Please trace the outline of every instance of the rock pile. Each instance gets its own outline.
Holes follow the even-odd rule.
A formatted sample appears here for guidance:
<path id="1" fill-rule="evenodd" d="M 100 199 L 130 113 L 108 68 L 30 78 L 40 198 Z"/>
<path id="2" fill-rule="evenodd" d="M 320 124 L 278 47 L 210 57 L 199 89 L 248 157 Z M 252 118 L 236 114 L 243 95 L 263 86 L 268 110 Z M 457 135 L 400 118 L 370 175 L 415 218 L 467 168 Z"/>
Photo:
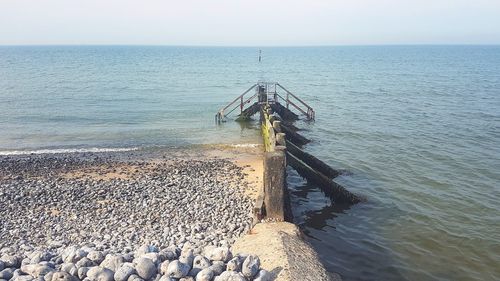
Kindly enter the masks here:
<path id="1" fill-rule="evenodd" d="M 241 169 L 229 161 L 218 159 L 188 160 L 180 158 L 172 158 L 162 161 L 120 161 L 97 155 L 78 157 L 71 155 L 58 155 L 45 158 L 39 156 L 0 158 L 0 247 L 44 246 L 49 247 L 66 246 L 90 242 L 100 249 L 106 249 L 112 252 L 127 252 L 144 244 L 153 244 L 159 246 L 175 245 L 181 247 L 188 241 L 195 247 L 216 246 L 231 246 L 235 239 L 250 229 L 252 220 L 251 213 L 253 202 L 243 194 L 246 184 Z M 39 170 L 51 172 L 43 173 Z"/>
<path id="2" fill-rule="evenodd" d="M 88 153 L 84 154 L 37 155 L 0 157 L 0 280 L 25 281 L 62 281 L 85 280 L 89 281 L 194 280 L 269 280 L 269 273 L 260 269 L 259 257 L 233 254 L 228 250 L 235 240 L 251 228 L 252 201 L 242 193 L 247 185 L 241 169 L 229 161 L 220 159 L 187 159 L 180 157 L 165 157 L 153 160 L 139 160 L 125 153 Z"/>
<path id="3" fill-rule="evenodd" d="M 46 251 L 33 249 L 26 247 L 24 253 L 20 254 L 11 248 L 5 248 L 1 249 L 0 266 L 0 280 L 23 281 L 74 281 L 78 280 L 93 281 L 209 281 L 246 281 L 250 280 L 259 281 L 271 280 L 271 274 L 265 270 L 260 268 L 260 261 L 257 256 L 249 255 L 233 255 L 227 247 L 208 246 L 201 252 L 193 250 L 187 243 L 181 251 L 178 247 L 173 246 L 162 249 L 152 245 L 145 245 L 128 254 L 116 254 L 97 250 L 89 244 L 82 247 L 69 246 Z"/>

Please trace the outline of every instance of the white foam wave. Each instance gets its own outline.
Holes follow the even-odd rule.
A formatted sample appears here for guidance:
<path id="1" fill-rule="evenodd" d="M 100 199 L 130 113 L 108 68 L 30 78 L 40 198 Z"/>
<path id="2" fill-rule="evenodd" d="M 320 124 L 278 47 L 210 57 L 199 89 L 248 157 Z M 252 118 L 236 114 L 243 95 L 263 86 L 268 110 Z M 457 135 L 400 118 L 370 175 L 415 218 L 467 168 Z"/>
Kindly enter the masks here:
<path id="1" fill-rule="evenodd" d="M 258 147 L 262 145 L 260 144 L 255 144 L 249 143 L 247 144 L 232 144 L 229 146 L 234 147 L 239 147 L 237 148 L 242 147 L 242 148 L 249 147 Z"/>
<path id="2" fill-rule="evenodd" d="M 92 153 L 99 152 L 114 152 L 133 151 L 139 149 L 136 147 L 129 148 L 84 148 L 62 149 L 50 149 L 28 150 L 16 150 L 0 151 L 0 155 L 19 155 L 40 154 L 49 154 L 72 153 L 77 153 L 94 152 Z"/>

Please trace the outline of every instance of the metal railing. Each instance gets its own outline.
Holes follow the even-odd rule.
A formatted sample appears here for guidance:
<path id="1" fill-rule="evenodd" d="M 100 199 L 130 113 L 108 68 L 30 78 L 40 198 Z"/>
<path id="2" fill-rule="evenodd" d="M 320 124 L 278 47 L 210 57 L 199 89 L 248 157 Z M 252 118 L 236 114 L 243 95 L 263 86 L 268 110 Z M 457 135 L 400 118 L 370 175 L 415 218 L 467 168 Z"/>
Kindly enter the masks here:
<path id="1" fill-rule="evenodd" d="M 286 98 L 284 98 L 280 95 L 276 93 L 276 95 L 286 102 L 286 107 L 288 110 L 290 105 L 291 105 L 305 115 L 306 115 L 308 120 L 315 120 L 315 112 L 311 106 L 310 106 L 301 99 L 278 83 L 276 83 L 276 86 L 280 88 L 286 92 Z"/>
<path id="2" fill-rule="evenodd" d="M 315 120 L 315 111 L 308 104 L 285 88 L 280 84 L 276 82 L 257 82 L 227 105 L 218 111 L 215 116 L 215 121 L 218 123 L 223 122 L 226 117 L 240 107 L 240 114 L 243 113 L 245 105 L 250 103 L 254 98 L 258 97 L 259 104 L 273 104 L 278 103 L 281 101 L 286 104 L 287 110 L 291 106 L 305 115 L 308 120 Z M 244 97 L 253 89 L 256 90 L 254 94 L 248 98 Z M 285 98 L 280 94 L 279 90 L 284 91 Z"/>
<path id="3" fill-rule="evenodd" d="M 246 94 L 250 92 L 252 89 L 256 88 L 258 84 L 254 84 L 247 90 L 227 105 L 219 110 L 215 116 L 215 120 L 218 124 L 219 123 L 223 121 L 225 117 L 231 113 L 239 107 L 240 109 L 240 113 L 244 112 L 243 111 L 244 105 L 250 103 L 252 99 L 253 99 L 258 95 L 258 91 L 249 98 L 245 99 L 244 99 Z M 241 103 L 237 104 L 235 104 L 239 101 Z M 228 111 L 226 110 L 231 109 Z"/>

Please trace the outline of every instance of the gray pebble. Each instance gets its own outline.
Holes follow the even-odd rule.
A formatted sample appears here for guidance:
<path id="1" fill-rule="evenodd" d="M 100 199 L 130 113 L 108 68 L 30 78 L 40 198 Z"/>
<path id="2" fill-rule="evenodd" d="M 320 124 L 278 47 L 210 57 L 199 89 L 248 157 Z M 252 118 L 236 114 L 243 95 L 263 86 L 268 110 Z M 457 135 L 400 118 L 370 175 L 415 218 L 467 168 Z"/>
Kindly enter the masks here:
<path id="1" fill-rule="evenodd" d="M 158 253 L 154 252 L 150 252 L 152 253 L 149 253 L 142 255 L 142 258 L 146 258 L 151 260 L 155 265 L 158 265 L 163 261 Z"/>
<path id="2" fill-rule="evenodd" d="M 5 268 L 19 268 L 21 261 L 20 257 L 12 255 L 3 255 L 0 259 L 3 263 Z"/>
<path id="3" fill-rule="evenodd" d="M 20 276 L 15 276 L 17 277 L 10 279 L 13 281 L 30 281 L 34 279 L 31 275 L 18 275 Z"/>
<path id="4" fill-rule="evenodd" d="M 272 281 L 272 276 L 267 270 L 261 269 L 257 275 L 255 277 L 253 281 Z"/>
<path id="5" fill-rule="evenodd" d="M 233 271 L 225 271 L 220 275 L 215 277 L 214 280 L 215 281 L 246 281 L 246 278 L 240 273 Z"/>
<path id="6" fill-rule="evenodd" d="M 78 268 L 85 267 L 89 267 L 97 265 L 93 262 L 93 261 L 86 257 L 85 257 L 81 259 L 74 265 Z"/>
<path id="7" fill-rule="evenodd" d="M 60 270 L 68 273 L 74 276 L 78 276 L 78 269 L 75 264 L 71 263 L 65 263 L 61 265 Z"/>
<path id="8" fill-rule="evenodd" d="M 136 274 L 136 270 L 131 266 L 126 264 L 124 264 L 115 272 L 114 276 L 114 280 L 117 281 L 127 281 L 130 276 L 134 274 Z"/>
<path id="9" fill-rule="evenodd" d="M 51 281 L 75 281 L 77 280 L 76 277 L 73 276 L 66 272 L 62 271 L 57 271 L 59 272 L 54 272 L 52 275 Z"/>
<path id="10" fill-rule="evenodd" d="M 150 245 L 143 245 L 137 249 L 135 253 L 135 256 L 138 257 L 143 256 L 145 254 L 154 252 L 158 252 L 158 248 L 156 246 Z"/>
<path id="11" fill-rule="evenodd" d="M 132 274 L 127 280 L 128 281 L 145 281 L 137 275 L 136 274 Z"/>
<path id="12" fill-rule="evenodd" d="M 48 273 L 54 271 L 54 269 L 53 268 L 48 266 L 49 265 L 34 264 L 30 264 L 21 267 L 21 270 L 27 274 L 31 275 L 32 277 L 37 278 L 41 276 L 45 276 Z"/>
<path id="13" fill-rule="evenodd" d="M 122 256 L 118 255 L 108 254 L 105 258 L 101 263 L 100 266 L 104 268 L 107 268 L 114 272 L 115 271 L 124 263 L 124 260 Z"/>
<path id="14" fill-rule="evenodd" d="M 215 248 L 208 250 L 207 254 L 207 258 L 213 261 L 221 261 L 226 262 L 232 258 L 232 255 L 229 249 L 230 248 L 224 247 L 217 247 L 219 248 Z"/>
<path id="15" fill-rule="evenodd" d="M 114 279 L 114 272 L 108 268 L 106 268 L 99 266 L 94 266 L 96 267 L 91 267 L 87 273 L 87 278 L 92 281 L 113 281 Z"/>
<path id="16" fill-rule="evenodd" d="M 74 246 L 70 246 L 65 249 L 61 255 L 63 262 L 68 263 L 75 263 L 84 257 L 87 256 L 88 253 L 85 251 L 81 249 L 79 249 Z"/>
<path id="17" fill-rule="evenodd" d="M 180 262 L 189 266 L 189 268 L 192 268 L 194 258 L 194 254 L 192 249 L 186 249 L 182 251 L 180 256 L 179 259 Z"/>
<path id="18" fill-rule="evenodd" d="M 138 276 L 145 280 L 149 280 L 150 279 L 155 275 L 156 275 L 157 270 L 156 266 L 153 262 L 153 261 L 147 258 L 139 258 L 136 262 L 135 268 Z"/>
<path id="19" fill-rule="evenodd" d="M 56 271 L 51 271 L 53 272 L 48 272 L 48 273 L 44 275 L 43 280 L 46 281 L 51 281 L 54 273 Z"/>
<path id="20" fill-rule="evenodd" d="M 188 265 L 182 263 L 178 260 L 173 260 L 175 261 L 170 262 L 167 269 L 167 275 L 174 278 L 181 278 L 187 276 L 187 273 L 188 275 L 190 269 Z"/>
<path id="21" fill-rule="evenodd" d="M 219 275 L 226 270 L 226 265 L 222 262 L 220 261 L 216 261 L 212 263 L 213 264 L 209 267 L 213 272 L 214 270 L 215 275 Z"/>
<path id="22" fill-rule="evenodd" d="M 170 262 L 171 261 L 167 260 L 163 262 L 162 262 L 159 267 L 158 273 L 160 273 L 162 275 L 166 275 L 167 273 L 168 267 Z"/>
<path id="23" fill-rule="evenodd" d="M 93 250 L 95 251 L 90 251 L 87 256 L 87 258 L 88 258 L 96 264 L 101 264 L 105 257 L 103 253 L 99 251 L 97 251 Z"/>
<path id="24" fill-rule="evenodd" d="M 211 281 L 213 278 L 215 274 L 213 270 L 210 268 L 203 268 L 196 276 L 196 281 Z"/>
<path id="25" fill-rule="evenodd" d="M 229 271 L 232 271 L 241 272 L 242 262 L 241 258 L 239 256 L 237 256 L 233 258 L 227 263 L 226 269 Z"/>
<path id="26" fill-rule="evenodd" d="M 88 272 L 90 268 L 86 267 L 82 267 L 78 269 L 78 277 L 81 281 L 82 280 L 87 276 L 87 272 Z"/>
<path id="27" fill-rule="evenodd" d="M 10 280 L 13 276 L 14 269 L 12 268 L 5 268 L 4 270 L 0 271 L 0 279 Z"/>
<path id="28" fill-rule="evenodd" d="M 202 269 L 208 268 L 211 264 L 209 260 L 203 256 L 199 255 L 193 259 L 193 265 L 188 275 L 191 276 L 195 277 Z"/>
<path id="29" fill-rule="evenodd" d="M 166 275 L 164 275 L 158 280 L 161 281 L 175 281 L 174 279 Z"/>
<path id="30" fill-rule="evenodd" d="M 29 254 L 30 263 L 34 264 L 39 263 L 43 261 L 48 261 L 51 259 L 52 255 L 49 252 L 37 250 L 30 255 Z"/>
<path id="31" fill-rule="evenodd" d="M 242 272 L 244 276 L 248 278 L 252 278 L 259 272 L 260 268 L 260 258 L 254 255 L 250 255 L 245 258 L 245 259 L 242 266 Z"/>

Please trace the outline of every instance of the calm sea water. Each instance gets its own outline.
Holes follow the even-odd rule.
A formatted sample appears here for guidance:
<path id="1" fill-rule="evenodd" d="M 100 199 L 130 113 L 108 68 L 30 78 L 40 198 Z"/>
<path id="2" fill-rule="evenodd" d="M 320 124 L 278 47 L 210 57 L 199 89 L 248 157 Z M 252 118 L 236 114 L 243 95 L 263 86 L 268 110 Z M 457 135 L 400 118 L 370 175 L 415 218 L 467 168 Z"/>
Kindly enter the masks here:
<path id="1" fill-rule="evenodd" d="M 352 172 L 336 179 L 349 189 L 366 197 L 369 201 L 347 209 L 331 203 L 315 186 L 307 184 L 290 169 L 289 177 L 296 222 L 302 226 L 309 240 L 318 251 L 328 269 L 339 273 L 347 280 L 500 280 L 500 46 L 419 46 L 292 48 L 263 48 L 263 63 L 257 64 L 258 49 L 252 48 L 125 47 L 89 47 L 0 47 L 0 153 L 46 149 L 72 149 L 123 148 L 216 143 L 255 143 L 261 140 L 255 124 L 249 126 L 231 122 L 215 127 L 214 115 L 218 108 L 234 98 L 259 79 L 278 81 L 310 103 L 317 111 L 317 122 L 298 124 L 307 129 L 302 133 L 313 140 L 305 149 L 334 166 Z"/>

